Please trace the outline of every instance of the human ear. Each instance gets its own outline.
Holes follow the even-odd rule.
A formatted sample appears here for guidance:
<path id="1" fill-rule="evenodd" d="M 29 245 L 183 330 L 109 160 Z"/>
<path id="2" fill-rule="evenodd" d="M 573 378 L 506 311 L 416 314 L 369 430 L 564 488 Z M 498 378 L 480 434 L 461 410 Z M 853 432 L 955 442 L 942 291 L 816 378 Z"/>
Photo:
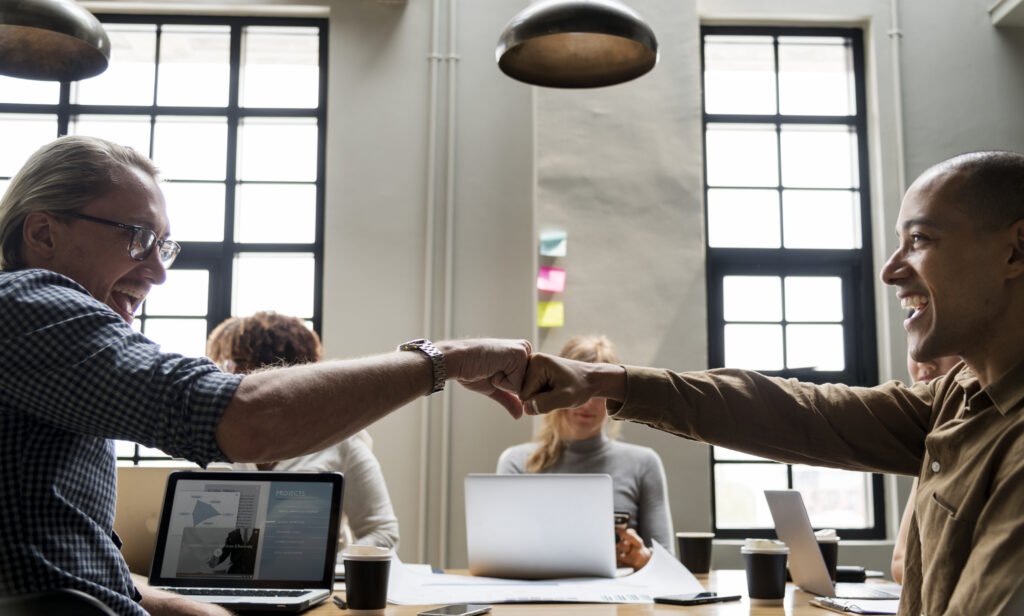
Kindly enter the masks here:
<path id="1" fill-rule="evenodd" d="M 1010 257 L 1007 263 L 1007 278 L 1016 278 L 1024 274 L 1024 218 L 1014 223 L 1008 230 L 1011 244 L 1011 252 Z"/>
<path id="2" fill-rule="evenodd" d="M 55 228 L 56 219 L 49 213 L 36 211 L 28 214 L 22 226 L 22 248 L 25 261 L 30 265 L 41 259 L 48 261 L 55 254 L 57 245 L 55 234 Z"/>

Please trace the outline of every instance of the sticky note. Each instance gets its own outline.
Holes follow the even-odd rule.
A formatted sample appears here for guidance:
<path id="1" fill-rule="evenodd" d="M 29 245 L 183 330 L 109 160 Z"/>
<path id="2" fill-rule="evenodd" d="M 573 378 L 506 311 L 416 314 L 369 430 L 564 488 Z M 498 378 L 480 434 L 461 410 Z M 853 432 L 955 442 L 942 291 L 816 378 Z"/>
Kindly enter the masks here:
<path id="1" fill-rule="evenodd" d="M 538 327 L 560 327 L 564 325 L 564 306 L 563 302 L 538 302 Z"/>
<path id="2" fill-rule="evenodd" d="M 545 231 L 540 234 L 540 255 L 545 256 L 558 257 L 562 257 L 566 256 L 567 250 L 567 233 L 564 231 Z"/>
<path id="3" fill-rule="evenodd" d="M 537 289 L 541 291 L 554 292 L 563 292 L 565 288 L 566 273 L 564 269 L 560 268 L 542 266 L 539 270 L 537 281 Z"/>

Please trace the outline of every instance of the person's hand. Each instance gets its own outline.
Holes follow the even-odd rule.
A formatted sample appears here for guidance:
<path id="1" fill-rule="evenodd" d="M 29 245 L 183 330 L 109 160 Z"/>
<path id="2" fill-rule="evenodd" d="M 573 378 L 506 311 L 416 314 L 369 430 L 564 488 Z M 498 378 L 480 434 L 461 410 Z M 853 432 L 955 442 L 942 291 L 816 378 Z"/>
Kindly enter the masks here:
<path id="1" fill-rule="evenodd" d="M 544 414 L 556 409 L 574 408 L 584 404 L 595 396 L 621 401 L 625 387 L 625 373 L 622 367 L 614 364 L 581 362 L 540 353 L 531 356 L 520 395 L 525 404 L 527 414 Z"/>
<path id="2" fill-rule="evenodd" d="M 637 571 L 645 566 L 652 556 L 651 550 L 644 545 L 641 538 L 634 529 L 630 528 L 624 529 L 616 528 L 615 531 L 619 538 L 619 542 L 615 544 L 616 554 L 616 562 L 618 567 L 630 567 Z"/>
<path id="3" fill-rule="evenodd" d="M 522 417 L 523 406 L 518 394 L 521 390 L 531 352 L 531 344 L 525 340 L 487 339 L 469 339 L 467 340 L 443 341 L 435 345 L 444 353 L 449 378 L 453 378 L 470 390 L 487 396 L 498 402 L 515 418 Z"/>

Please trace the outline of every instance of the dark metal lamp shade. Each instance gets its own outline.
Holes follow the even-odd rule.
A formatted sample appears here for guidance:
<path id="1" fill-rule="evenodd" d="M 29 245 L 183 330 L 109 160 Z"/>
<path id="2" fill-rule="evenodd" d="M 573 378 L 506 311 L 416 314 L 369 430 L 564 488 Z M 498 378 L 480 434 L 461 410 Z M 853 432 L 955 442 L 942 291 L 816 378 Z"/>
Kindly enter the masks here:
<path id="1" fill-rule="evenodd" d="M 612 85 L 633 79 L 646 73 L 654 67 L 658 59 L 657 40 L 650 26 L 636 13 L 616 0 L 541 0 L 528 6 L 511 20 L 500 36 L 496 50 L 496 59 L 501 70 L 510 77 L 533 85 L 567 88 L 586 88 Z"/>
<path id="2" fill-rule="evenodd" d="M 111 48 L 110 41 L 100 22 L 89 12 L 71 0 L 0 0 L 0 74 L 27 79 L 59 81 L 74 81 L 94 76 L 104 71 L 108 66 Z"/>

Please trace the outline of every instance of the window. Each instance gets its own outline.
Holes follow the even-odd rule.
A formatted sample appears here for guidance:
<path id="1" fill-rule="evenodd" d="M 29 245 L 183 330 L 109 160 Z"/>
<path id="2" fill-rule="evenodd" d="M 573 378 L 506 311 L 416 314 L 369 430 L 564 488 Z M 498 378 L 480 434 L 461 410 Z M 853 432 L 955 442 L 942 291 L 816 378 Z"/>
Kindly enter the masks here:
<path id="1" fill-rule="evenodd" d="M 862 31 L 855 29 L 823 28 L 703 27 L 705 178 L 709 336 L 709 366 L 748 368 L 767 374 L 810 381 L 870 385 L 877 383 L 870 232 Z M 814 526 L 837 528 L 844 538 L 884 537 L 882 476 L 813 467 L 786 465 L 714 446 L 711 451 L 714 525 L 718 537 L 769 536 L 773 525 L 762 490 L 792 488 L 802 491 Z"/>
<path id="2" fill-rule="evenodd" d="M 5 138 L 0 154 L 0 194 L 32 151 L 62 134 L 82 134 L 103 137 L 149 154 L 161 171 L 173 237 L 183 248 L 163 285 L 154 287 L 132 325 L 167 350 L 193 356 L 205 354 L 205 336 L 228 316 L 271 310 L 303 318 L 318 332 L 321 325 L 327 42 L 327 20 L 123 15 L 99 15 L 113 44 L 110 67 L 98 77 L 71 83 L 40 82 L 0 77 L 0 132 Z M 134 461 L 166 459 L 164 452 L 125 442 L 117 442 L 118 459 Z"/>

